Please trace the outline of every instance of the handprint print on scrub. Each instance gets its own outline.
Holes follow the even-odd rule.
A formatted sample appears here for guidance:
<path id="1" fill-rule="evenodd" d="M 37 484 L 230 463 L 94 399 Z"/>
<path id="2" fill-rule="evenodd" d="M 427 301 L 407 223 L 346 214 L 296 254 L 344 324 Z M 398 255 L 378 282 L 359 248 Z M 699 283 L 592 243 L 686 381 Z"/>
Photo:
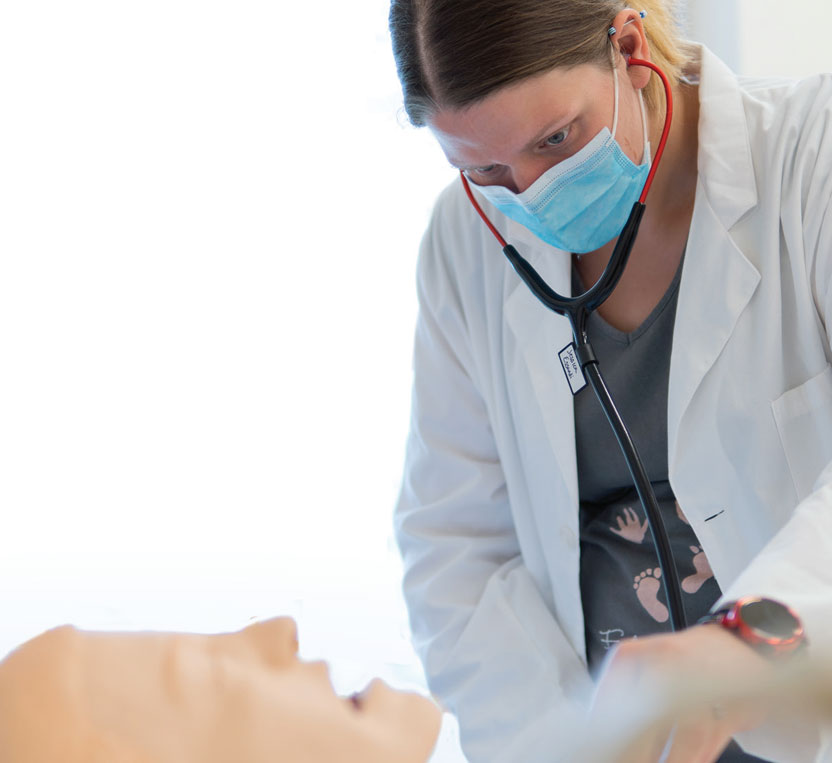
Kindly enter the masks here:
<path id="1" fill-rule="evenodd" d="M 619 528 L 609 527 L 612 532 L 629 541 L 638 544 L 642 543 L 649 527 L 648 521 L 640 522 L 637 514 L 630 506 L 624 507 L 624 516 L 618 516 L 616 520 Z"/>

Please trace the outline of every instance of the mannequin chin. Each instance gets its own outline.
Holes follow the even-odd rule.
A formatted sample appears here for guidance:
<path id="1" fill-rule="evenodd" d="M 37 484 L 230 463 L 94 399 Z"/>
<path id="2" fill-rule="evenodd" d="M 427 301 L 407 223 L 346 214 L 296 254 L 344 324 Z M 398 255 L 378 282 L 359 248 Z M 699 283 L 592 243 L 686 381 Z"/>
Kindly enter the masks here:
<path id="1" fill-rule="evenodd" d="M 279 618 L 250 626 L 238 633 L 214 635 L 159 633 L 92 633 L 65 626 L 47 632 L 19 647 L 0 664 L 0 760 L 9 763 L 217 763 L 234 760 L 250 763 L 285 761 L 301 763 L 425 763 L 439 733 L 441 711 L 431 701 L 419 695 L 395 691 L 375 680 L 355 702 L 335 696 L 325 664 L 298 661 L 296 624 L 289 618 Z"/>

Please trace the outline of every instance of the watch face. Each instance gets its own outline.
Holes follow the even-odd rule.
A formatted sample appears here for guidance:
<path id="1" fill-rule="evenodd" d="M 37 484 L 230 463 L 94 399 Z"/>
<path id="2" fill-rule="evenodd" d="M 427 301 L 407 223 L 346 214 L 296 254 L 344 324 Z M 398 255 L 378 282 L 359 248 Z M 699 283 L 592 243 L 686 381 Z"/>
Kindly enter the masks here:
<path id="1" fill-rule="evenodd" d="M 787 607 L 775 601 L 764 599 L 760 599 L 743 604 L 741 611 L 741 618 L 744 624 L 753 629 L 761 636 L 767 639 L 786 639 L 794 637 L 802 626 L 795 616 L 791 614 Z"/>

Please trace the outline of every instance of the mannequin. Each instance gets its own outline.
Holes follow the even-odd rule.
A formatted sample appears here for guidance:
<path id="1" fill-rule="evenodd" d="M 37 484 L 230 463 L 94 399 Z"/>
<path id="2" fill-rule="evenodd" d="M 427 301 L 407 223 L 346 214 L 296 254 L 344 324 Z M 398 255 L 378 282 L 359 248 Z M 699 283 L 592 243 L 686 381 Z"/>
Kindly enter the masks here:
<path id="1" fill-rule="evenodd" d="M 297 657 L 297 629 L 291 618 L 279 618 L 252 625 L 237 633 L 214 635 L 162 633 L 92 633 L 65 626 L 46 632 L 15 650 L 0 665 L 0 760 L 9 763 L 151 763 L 217 763 L 221 761 L 317 763 L 424 763 L 430 754 L 439 732 L 441 710 L 425 697 L 393 690 L 376 680 L 357 698 L 346 699 L 335 696 L 324 663 L 302 663 Z"/>

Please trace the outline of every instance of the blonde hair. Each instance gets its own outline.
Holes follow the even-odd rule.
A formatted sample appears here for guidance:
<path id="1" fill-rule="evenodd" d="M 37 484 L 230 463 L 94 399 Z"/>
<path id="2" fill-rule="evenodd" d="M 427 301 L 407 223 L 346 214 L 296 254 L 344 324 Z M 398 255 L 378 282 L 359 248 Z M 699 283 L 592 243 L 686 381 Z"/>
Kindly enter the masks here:
<path id="1" fill-rule="evenodd" d="M 394 54 L 403 91 L 405 109 L 413 125 L 421 126 L 438 109 L 459 109 L 480 101 L 495 91 L 528 77 L 557 68 L 589 64 L 610 68 L 608 30 L 616 14 L 629 6 L 622 0 L 391 0 L 390 25 Z M 675 0 L 639 0 L 637 9 L 646 11 L 644 26 L 652 61 L 665 72 L 673 86 L 678 82 L 690 52 L 680 37 L 675 14 Z M 663 105 L 663 87 L 658 77 L 652 76 L 644 92 L 647 106 L 652 112 Z"/>

